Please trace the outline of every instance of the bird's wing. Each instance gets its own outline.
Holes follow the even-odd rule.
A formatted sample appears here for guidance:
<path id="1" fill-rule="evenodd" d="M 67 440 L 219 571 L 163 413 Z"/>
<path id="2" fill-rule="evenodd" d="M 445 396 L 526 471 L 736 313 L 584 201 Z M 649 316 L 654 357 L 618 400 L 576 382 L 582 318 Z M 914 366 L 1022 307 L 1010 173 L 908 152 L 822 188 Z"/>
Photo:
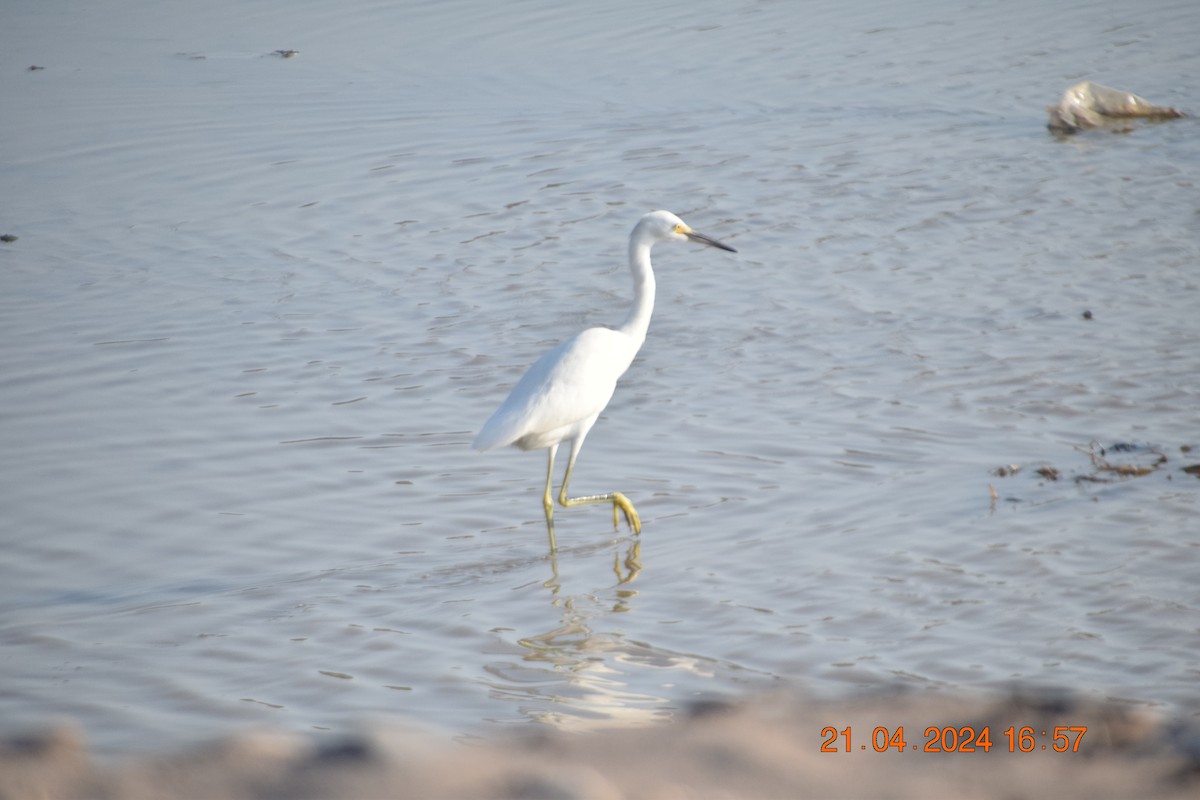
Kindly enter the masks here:
<path id="1" fill-rule="evenodd" d="M 530 434 L 549 432 L 596 415 L 605 408 L 612 396 L 617 380 L 628 367 L 637 351 L 637 345 L 625 334 L 606 328 L 591 328 L 547 352 L 533 364 L 513 389 L 509 396 L 483 427 L 473 443 L 474 449 L 485 450 L 510 444 Z"/>

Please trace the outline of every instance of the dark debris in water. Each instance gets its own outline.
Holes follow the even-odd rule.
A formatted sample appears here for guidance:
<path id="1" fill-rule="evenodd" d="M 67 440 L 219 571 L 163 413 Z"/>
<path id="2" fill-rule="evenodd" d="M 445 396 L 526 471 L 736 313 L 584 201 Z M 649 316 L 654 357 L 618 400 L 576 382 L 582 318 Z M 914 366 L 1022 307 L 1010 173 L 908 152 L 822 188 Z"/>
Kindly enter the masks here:
<path id="1" fill-rule="evenodd" d="M 1058 481 L 1060 474 L 1056 468 L 1047 466 L 1037 468 L 1036 473 L 1045 479 L 1051 481 Z"/>
<path id="2" fill-rule="evenodd" d="M 1119 441 L 1105 447 L 1094 441 L 1083 447 L 1077 446 L 1073 448 L 1088 457 L 1088 467 L 1067 470 L 1051 465 L 1041 465 L 1032 470 L 1041 481 L 1056 482 L 1064 478 L 1064 474 L 1075 473 L 1071 479 L 1075 484 L 1107 484 L 1150 475 L 1162 471 L 1170 462 L 1169 456 L 1154 446 Z M 1024 470 L 1021 464 L 1007 464 L 994 469 L 991 474 L 1000 478 L 1015 477 Z M 1200 478 L 1200 462 L 1181 467 L 1182 473 Z M 999 495 L 990 483 L 988 487 L 993 505 L 999 499 Z M 1180 453 L 1189 454 L 1193 449 L 1193 445 L 1180 445 Z M 1169 481 L 1172 474 L 1168 471 L 1166 476 Z"/>
<path id="3" fill-rule="evenodd" d="M 1117 478 L 1140 477 L 1153 473 L 1169 461 L 1168 457 L 1156 449 L 1131 443 L 1119 442 L 1105 448 L 1099 446 L 1095 441 L 1089 445 L 1087 452 L 1095 473 L 1093 478 L 1101 482 L 1108 482 L 1103 479 L 1110 476 Z M 1130 463 L 1115 463 L 1109 460 L 1110 455 L 1130 456 Z"/>

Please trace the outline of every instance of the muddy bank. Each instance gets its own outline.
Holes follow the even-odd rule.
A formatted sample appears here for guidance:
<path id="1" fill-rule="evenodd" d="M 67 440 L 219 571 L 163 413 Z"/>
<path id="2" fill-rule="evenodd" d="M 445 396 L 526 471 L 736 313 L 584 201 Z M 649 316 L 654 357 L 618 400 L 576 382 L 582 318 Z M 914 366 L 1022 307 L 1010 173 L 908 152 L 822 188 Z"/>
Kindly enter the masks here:
<path id="1" fill-rule="evenodd" d="M 83 737 L 68 724 L 25 739 L 6 741 L 0 751 L 0 798 L 223 798 L 227 799 L 469 797 L 595 798 L 772 797 L 1007 798 L 1188 798 L 1200 795 L 1200 730 L 1137 709 L 1043 694 L 970 701 L 927 694 L 905 694 L 832 704 L 779 695 L 739 704 L 698 705 L 683 718 L 666 726 L 585 734 L 549 734 L 468 745 L 445 742 L 411 727 L 369 725 L 355 735 L 319 738 L 276 732 L 243 732 L 193 751 L 133 756 L 102 764 L 91 757 Z"/>

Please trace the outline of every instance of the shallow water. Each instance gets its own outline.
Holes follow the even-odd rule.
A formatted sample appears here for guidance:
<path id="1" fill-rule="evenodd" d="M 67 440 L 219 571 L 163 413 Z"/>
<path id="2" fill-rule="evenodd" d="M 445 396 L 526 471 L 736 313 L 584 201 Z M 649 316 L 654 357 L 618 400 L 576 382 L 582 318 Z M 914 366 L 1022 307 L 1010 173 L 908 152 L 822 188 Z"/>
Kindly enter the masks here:
<path id="1" fill-rule="evenodd" d="M 1198 481 L 1181 468 L 1199 461 L 1200 359 L 1196 119 L 1061 140 L 1046 133 L 1044 107 L 1085 76 L 1193 112 L 1200 9 L 1189 3 L 960 6 L 927 1 L 866 13 L 852 4 L 698 3 L 565 10 L 546 2 L 362 7 L 316 2 L 198 10 L 186 4 L 128 3 L 10 10 L 0 34 L 3 231 L 20 237 L 0 247 L 0 490 L 6 521 L 0 579 L 0 721 L 12 731 L 64 714 L 79 717 L 102 752 L 211 735 L 243 722 L 336 731 L 367 715 L 397 715 L 470 736 L 538 722 L 573 729 L 665 719 L 695 699 L 785 683 L 822 696 L 902 684 L 921 690 L 971 690 L 1020 683 L 1056 685 L 1194 716 L 1200 671 Z M 648 341 L 583 450 L 572 488 L 626 491 L 642 513 L 641 573 L 623 585 L 613 571 L 635 542 L 601 507 L 559 511 L 557 558 L 549 557 L 541 505 L 543 455 L 471 452 L 471 437 L 538 353 L 586 325 L 619 323 L 630 295 L 624 240 L 640 213 L 665 206 L 740 254 L 665 244 L 655 250 L 659 301 Z M 1164 465 L 1135 479 L 1097 469 L 1100 445 L 1111 463 Z"/>

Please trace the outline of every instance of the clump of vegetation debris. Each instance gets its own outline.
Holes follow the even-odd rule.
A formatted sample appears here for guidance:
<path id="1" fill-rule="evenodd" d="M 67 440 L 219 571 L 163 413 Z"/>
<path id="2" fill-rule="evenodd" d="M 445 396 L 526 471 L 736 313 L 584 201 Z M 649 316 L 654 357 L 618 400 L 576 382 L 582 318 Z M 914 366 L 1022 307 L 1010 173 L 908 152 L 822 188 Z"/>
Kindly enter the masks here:
<path id="1" fill-rule="evenodd" d="M 1075 445 L 1073 449 L 1088 456 L 1087 467 L 1077 467 L 1070 471 L 1046 464 L 1029 468 L 1016 464 L 1003 465 L 993 470 L 992 475 L 1001 478 L 1013 477 L 1028 470 L 1044 481 L 1053 482 L 1063 480 L 1066 474 L 1075 484 L 1096 483 L 1110 483 L 1147 476 L 1162 471 L 1166 471 L 1168 480 L 1172 479 L 1171 460 L 1163 450 L 1155 446 L 1121 442 L 1105 446 L 1093 440 L 1086 447 Z M 1184 474 L 1200 478 L 1200 463 L 1184 464 L 1180 469 Z M 1179 449 L 1182 460 L 1186 461 L 1194 449 L 1192 445 L 1181 445 Z M 999 498 L 995 488 L 989 483 L 988 488 L 993 502 Z"/>

